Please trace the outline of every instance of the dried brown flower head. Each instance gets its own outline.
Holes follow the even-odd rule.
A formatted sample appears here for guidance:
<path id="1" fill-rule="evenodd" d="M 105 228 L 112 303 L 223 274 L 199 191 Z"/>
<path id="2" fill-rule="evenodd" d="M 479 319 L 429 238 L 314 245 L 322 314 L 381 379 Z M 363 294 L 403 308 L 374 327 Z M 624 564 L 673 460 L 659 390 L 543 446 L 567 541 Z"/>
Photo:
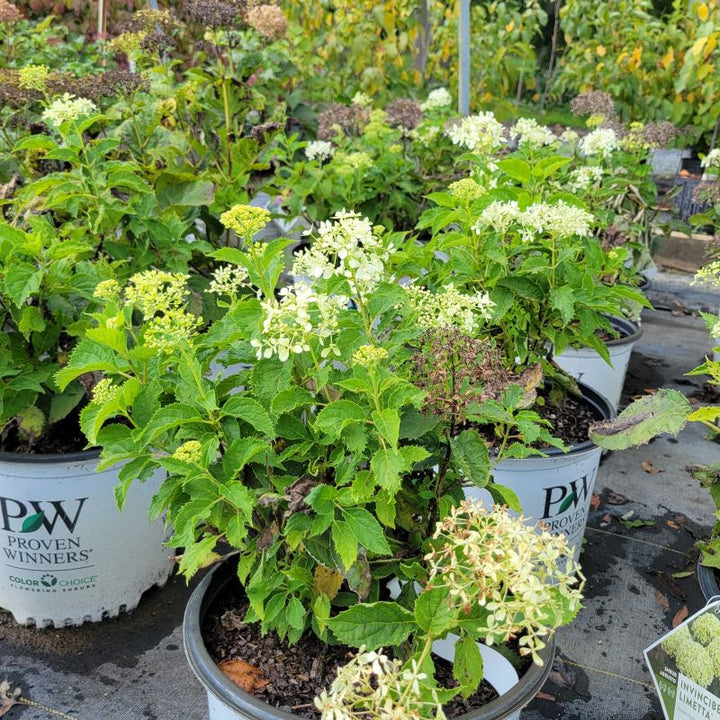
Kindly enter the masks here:
<path id="1" fill-rule="evenodd" d="M 275 5 L 267 4 L 262 4 L 251 8 L 246 12 L 245 19 L 246 23 L 262 36 L 271 41 L 278 40 L 286 35 L 288 27 L 288 22 L 284 13 L 281 8 Z"/>
<path id="2" fill-rule="evenodd" d="M 65 90 L 82 97 L 86 97 L 94 100 L 104 97 L 110 97 L 120 95 L 127 95 L 139 89 L 147 88 L 147 81 L 136 73 L 123 70 L 112 70 L 102 73 L 94 74 L 68 80 L 64 86 Z"/>
<path id="3" fill-rule="evenodd" d="M 230 4 L 221 0 L 188 0 L 182 11 L 182 16 L 187 22 L 196 23 L 212 28 L 227 27 L 235 25 L 238 16 L 242 11 L 243 8 L 238 5 Z"/>
<path id="4" fill-rule="evenodd" d="M 413 381 L 427 393 L 426 407 L 429 412 L 457 425 L 462 423 L 473 405 L 489 399 L 498 398 L 503 391 L 520 380 L 505 368 L 501 352 L 490 340 L 474 338 L 454 326 L 447 326 L 439 329 L 431 330 L 424 334 L 412 358 Z"/>
<path id="5" fill-rule="evenodd" d="M 280 123 L 276 122 L 266 122 L 268 123 L 263 123 L 256 126 L 251 129 L 249 134 L 251 138 L 255 139 L 259 144 L 265 144 L 268 138 L 280 128 Z"/>
<path id="6" fill-rule="evenodd" d="M 643 128 L 643 139 L 648 146 L 656 148 L 667 147 L 678 135 L 678 131 L 674 124 L 666 120 L 662 121 L 649 123 Z"/>
<path id="7" fill-rule="evenodd" d="M 140 42 L 140 46 L 143 51 L 159 55 L 171 49 L 174 44 L 171 36 L 162 29 L 157 29 L 146 34 Z"/>
<path id="8" fill-rule="evenodd" d="M 422 121 L 423 113 L 420 103 L 410 99 L 404 99 L 400 98 L 392 102 L 386 107 L 387 121 L 391 127 L 399 127 L 408 131 L 415 129 Z"/>
<path id="9" fill-rule="evenodd" d="M 603 231 L 601 245 L 603 250 L 608 251 L 616 247 L 620 247 L 626 244 L 630 240 L 630 236 L 623 230 L 615 225 L 611 225 Z"/>
<path id="10" fill-rule="evenodd" d="M 574 114 L 579 116 L 590 115 L 601 115 L 606 118 L 611 118 L 615 116 L 615 105 L 614 101 L 610 95 L 603 91 L 596 90 L 582 93 L 571 101 L 571 109 Z"/>
<path id="11" fill-rule="evenodd" d="M 0 0 L 0 22 L 14 23 L 24 18 L 16 6 L 4 0 Z"/>
<path id="12" fill-rule="evenodd" d="M 367 122 L 369 115 L 366 109 L 356 105 L 347 106 L 341 103 L 331 103 L 327 107 L 320 115 L 318 119 L 318 129 L 317 138 L 320 140 L 333 140 L 337 134 L 338 127 L 345 134 L 350 134 L 357 131 Z"/>

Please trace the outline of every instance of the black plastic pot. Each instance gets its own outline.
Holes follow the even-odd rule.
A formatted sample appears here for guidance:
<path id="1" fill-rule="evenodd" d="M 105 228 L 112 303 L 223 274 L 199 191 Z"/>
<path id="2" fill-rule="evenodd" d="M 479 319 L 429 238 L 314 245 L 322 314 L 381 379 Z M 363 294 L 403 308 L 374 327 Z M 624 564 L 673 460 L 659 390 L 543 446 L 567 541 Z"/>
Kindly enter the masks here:
<path id="1" fill-rule="evenodd" d="M 184 616 L 183 637 L 186 656 L 194 673 L 207 692 L 210 711 L 210 720 L 297 720 L 298 716 L 284 712 L 262 702 L 239 688 L 220 671 L 205 647 L 201 632 L 204 619 L 210 607 L 218 596 L 235 577 L 235 564 L 228 559 L 206 575 L 190 597 Z M 495 700 L 469 713 L 463 715 L 456 720 L 510 720 L 519 717 L 519 711 L 532 700 L 546 680 L 551 670 L 555 649 L 554 638 L 540 654 L 544 662 L 543 666 L 532 664 L 526 673 L 512 689 Z"/>
<path id="2" fill-rule="evenodd" d="M 708 601 L 712 598 L 716 599 L 720 598 L 720 589 L 714 569 L 698 563 L 697 571 L 697 575 L 700 586 L 706 601 Z"/>

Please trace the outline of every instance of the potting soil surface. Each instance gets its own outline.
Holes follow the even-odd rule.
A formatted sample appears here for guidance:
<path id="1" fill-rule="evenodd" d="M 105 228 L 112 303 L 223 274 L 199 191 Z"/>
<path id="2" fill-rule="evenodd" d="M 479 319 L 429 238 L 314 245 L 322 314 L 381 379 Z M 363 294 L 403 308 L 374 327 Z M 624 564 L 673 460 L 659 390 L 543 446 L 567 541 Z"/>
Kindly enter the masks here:
<path id="1" fill-rule="evenodd" d="M 641 652 L 672 627 L 673 619 L 696 612 L 705 604 L 694 573 L 697 556 L 693 543 L 713 525 L 713 507 L 709 494 L 689 473 L 694 465 L 720 461 L 720 445 L 710 441 L 701 426 L 688 426 L 677 439 L 664 436 L 641 448 L 606 456 L 599 470 L 581 563 L 587 579 L 585 606 L 575 622 L 557 633 L 558 653 L 548 682 L 521 715 L 523 720 L 662 720 L 663 715 Z M 52 709 L 77 720 L 208 720 L 205 694 L 189 669 L 182 650 L 181 627 L 184 605 L 197 579 L 188 587 L 182 578 L 173 577 L 165 587 L 148 591 L 137 609 L 113 620 L 71 628 L 37 630 L 18 626 L 7 613 L 0 612 L 0 683 L 5 679 L 22 689 L 22 697 L 37 705 L 17 704 L 1 715 L 4 720 L 37 720 L 54 717 Z M 685 309 L 700 297 L 684 282 L 657 276 L 649 295 L 661 309 L 643 313 L 644 334 L 634 349 L 623 399 L 659 387 L 674 387 L 702 402 L 712 400 L 702 377 L 685 378 L 683 374 L 699 364 L 712 347 L 703 322 Z M 698 302 L 717 310 L 720 295 L 707 291 Z"/>

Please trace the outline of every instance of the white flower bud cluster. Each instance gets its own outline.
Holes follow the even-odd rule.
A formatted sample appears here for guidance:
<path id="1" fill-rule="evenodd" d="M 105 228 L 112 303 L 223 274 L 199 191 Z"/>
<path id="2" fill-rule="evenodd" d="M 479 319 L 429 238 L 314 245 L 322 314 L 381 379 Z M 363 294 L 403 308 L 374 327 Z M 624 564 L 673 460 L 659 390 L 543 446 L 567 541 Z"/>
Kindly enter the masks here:
<path id="1" fill-rule="evenodd" d="M 421 328 L 426 330 L 454 326 L 471 335 L 479 329 L 483 321 L 491 319 L 494 304 L 487 293 L 477 292 L 471 295 L 464 294 L 458 291 L 451 282 L 445 288 L 443 293 L 433 293 L 421 286 L 411 285 L 405 288 L 408 298 L 410 308 L 416 318 L 417 325 Z"/>
<path id="2" fill-rule="evenodd" d="M 446 88 L 437 88 L 429 93 L 427 98 L 423 104 L 422 102 L 421 109 L 424 111 L 443 108 L 450 106 L 452 102 L 452 96 Z"/>
<path id="3" fill-rule="evenodd" d="M 535 120 L 531 118 L 519 118 L 511 130 L 511 136 L 520 138 L 518 143 L 520 147 L 526 146 L 538 148 L 557 144 L 558 139 L 554 133 L 545 126 L 540 124 Z"/>
<path id="4" fill-rule="evenodd" d="M 46 122 L 56 127 L 67 121 L 74 121 L 91 114 L 96 111 L 96 106 L 91 100 L 84 98 L 78 98 L 66 92 L 62 97 L 56 99 L 42 114 L 42 119 Z"/>
<path id="5" fill-rule="evenodd" d="M 537 653 L 545 646 L 544 638 L 574 615 L 580 608 L 584 581 L 564 535 L 557 536 L 528 525 L 523 517 L 511 517 L 505 508 L 497 507 L 488 512 L 479 501 L 465 500 L 438 523 L 433 539 L 439 541 L 425 558 L 430 568 L 429 585 L 449 588 L 452 606 L 469 612 L 478 604 L 490 613 L 477 631 L 488 645 L 519 636 L 520 655 L 531 655 L 536 663 L 543 664 Z"/>
<path id="6" fill-rule="evenodd" d="M 351 295 L 363 299 L 369 296 L 383 280 L 388 280 L 386 272 L 386 264 L 394 250 L 392 244 L 387 245 L 375 235 L 370 221 L 356 213 L 343 210 L 335 214 L 331 221 L 321 223 L 311 248 L 298 256 L 291 272 L 297 278 L 305 277 L 312 279 L 343 277 L 347 280 Z"/>
<path id="7" fill-rule="evenodd" d="M 531 242 L 536 235 L 549 235 L 557 238 L 586 237 L 590 235 L 594 218 L 589 212 L 561 201 L 554 203 L 536 203 L 529 206 L 524 210 L 520 210 L 516 201 L 494 201 L 481 214 L 474 228 L 479 235 L 487 226 L 492 227 L 497 233 L 506 234 L 515 224 L 524 242 Z"/>
<path id="8" fill-rule="evenodd" d="M 312 161 L 315 160 L 323 161 L 332 157 L 334 153 L 334 145 L 329 141 L 317 140 L 308 143 L 305 149 L 305 154 L 308 160 Z"/>
<path id="9" fill-rule="evenodd" d="M 600 185 L 602 181 L 604 173 L 602 168 L 598 166 L 583 166 L 572 171 L 569 184 L 570 189 L 577 191 L 587 190 L 592 187 L 596 187 Z"/>
<path id="10" fill-rule="evenodd" d="M 428 678 L 419 668 L 414 658 L 405 666 L 398 660 L 391 660 L 381 651 L 365 652 L 362 647 L 358 654 L 338 670 L 329 692 L 323 691 L 315 700 L 315 705 L 321 712 L 321 720 L 358 720 L 368 718 L 379 720 L 417 720 L 428 716 L 428 711 L 432 712 L 436 720 L 445 720 L 445 715 L 434 691 L 430 702 L 423 699 L 421 683 Z"/>
<path id="11" fill-rule="evenodd" d="M 299 283 L 290 288 L 281 288 L 279 300 L 268 298 L 261 302 L 264 316 L 261 337 L 251 339 L 251 346 L 255 348 L 257 359 L 269 358 L 275 355 L 283 362 L 288 360 L 291 354 L 299 354 L 310 351 L 310 340 L 317 339 L 322 347 L 321 358 L 340 354 L 334 343 L 334 336 L 338 329 L 340 313 L 346 308 L 348 299 L 343 296 L 317 294 L 309 284 Z"/>
<path id="12" fill-rule="evenodd" d="M 453 143 L 474 152 L 488 155 L 507 141 L 504 135 L 504 127 L 497 120 L 492 112 L 482 112 L 476 115 L 467 116 L 447 129 L 447 133 Z"/>

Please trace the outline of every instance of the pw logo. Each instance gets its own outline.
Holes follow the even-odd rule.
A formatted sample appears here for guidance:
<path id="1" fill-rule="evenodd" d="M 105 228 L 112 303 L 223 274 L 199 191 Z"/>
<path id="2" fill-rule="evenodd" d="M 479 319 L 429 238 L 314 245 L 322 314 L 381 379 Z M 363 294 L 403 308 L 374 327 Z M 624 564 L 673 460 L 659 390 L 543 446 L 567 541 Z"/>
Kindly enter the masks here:
<path id="1" fill-rule="evenodd" d="M 565 485 L 561 485 L 544 488 L 545 498 L 544 509 L 542 519 L 545 520 L 565 512 L 571 508 L 577 508 L 579 504 L 583 506 L 588 496 L 588 484 L 589 474 L 572 481 Z"/>
<path id="2" fill-rule="evenodd" d="M 21 533 L 32 533 L 44 527 L 48 534 L 52 535 L 56 527 L 61 527 L 60 523 L 65 526 L 70 533 L 74 532 L 84 504 L 88 498 L 79 498 L 73 501 L 64 500 L 42 501 L 20 501 L 15 499 L 0 497 L 0 528 L 6 532 Z"/>

